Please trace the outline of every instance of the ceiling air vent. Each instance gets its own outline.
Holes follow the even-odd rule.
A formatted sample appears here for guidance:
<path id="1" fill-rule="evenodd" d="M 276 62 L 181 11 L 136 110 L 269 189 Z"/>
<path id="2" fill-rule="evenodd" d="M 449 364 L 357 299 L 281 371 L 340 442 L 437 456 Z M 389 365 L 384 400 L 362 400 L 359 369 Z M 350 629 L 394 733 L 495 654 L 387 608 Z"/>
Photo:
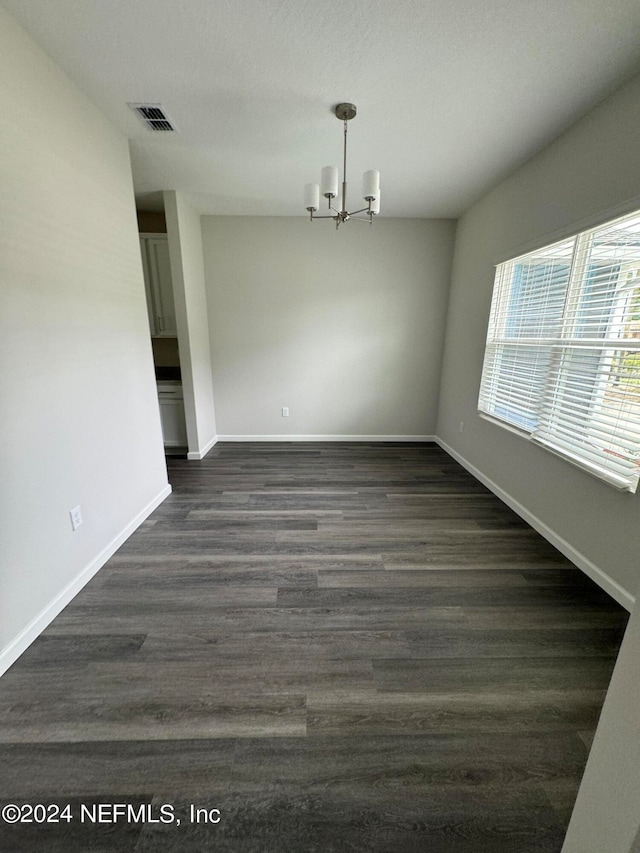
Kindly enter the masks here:
<path id="1" fill-rule="evenodd" d="M 129 105 L 138 115 L 147 128 L 153 131 L 176 131 L 176 127 L 167 116 L 161 105 L 157 104 L 147 104 L 129 103 Z"/>

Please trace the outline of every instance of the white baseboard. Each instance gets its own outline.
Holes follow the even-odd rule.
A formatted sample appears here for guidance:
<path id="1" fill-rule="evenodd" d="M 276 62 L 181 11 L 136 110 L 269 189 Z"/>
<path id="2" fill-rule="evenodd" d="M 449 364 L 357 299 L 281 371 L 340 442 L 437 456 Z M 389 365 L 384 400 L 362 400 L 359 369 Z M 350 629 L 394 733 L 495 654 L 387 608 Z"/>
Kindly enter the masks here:
<path id="1" fill-rule="evenodd" d="M 150 514 L 164 501 L 172 491 L 171 486 L 167 485 L 152 501 L 143 508 L 121 532 L 74 578 L 0 653 L 0 676 L 7 670 L 78 593 Z"/>
<path id="2" fill-rule="evenodd" d="M 441 439 L 436 437 L 437 444 L 458 462 L 477 479 L 486 486 L 498 497 L 563 554 L 597 584 L 627 610 L 631 611 L 635 603 L 635 596 L 631 594 L 615 581 L 605 572 L 519 502 Z"/>
<path id="3" fill-rule="evenodd" d="M 218 442 L 219 438 L 218 436 L 214 436 L 210 441 L 205 444 L 203 448 L 198 451 L 192 451 L 187 453 L 187 460 L 199 460 L 203 459 L 206 455 L 213 447 Z"/>
<path id="4" fill-rule="evenodd" d="M 436 442 L 436 437 L 432 435 L 338 435 L 333 434 L 325 435 L 313 435 L 309 434 L 293 435 L 278 435 L 220 435 L 216 438 L 221 442 L 421 442 Z"/>

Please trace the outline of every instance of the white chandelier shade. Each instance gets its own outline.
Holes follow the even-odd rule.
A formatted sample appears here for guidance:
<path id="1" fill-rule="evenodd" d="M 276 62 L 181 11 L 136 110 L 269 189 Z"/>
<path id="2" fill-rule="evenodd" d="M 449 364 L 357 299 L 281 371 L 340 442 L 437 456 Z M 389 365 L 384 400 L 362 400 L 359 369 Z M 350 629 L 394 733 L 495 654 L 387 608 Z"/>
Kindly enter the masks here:
<path id="1" fill-rule="evenodd" d="M 376 170 L 369 170 L 363 174 L 363 189 L 362 191 L 363 199 L 369 201 L 369 200 L 373 201 L 379 199 L 380 187 L 380 173 Z"/>
<path id="2" fill-rule="evenodd" d="M 328 198 L 335 198 L 338 194 L 338 189 L 339 179 L 338 168 L 333 166 L 325 166 L 321 172 L 321 178 L 320 191 L 323 197 Z"/>
<path id="3" fill-rule="evenodd" d="M 346 205 L 347 179 L 346 165 L 347 145 L 347 122 L 357 114 L 355 105 L 347 103 L 340 103 L 333 109 L 337 118 L 343 121 L 344 125 L 342 199 L 341 210 L 336 209 L 331 201 L 339 196 L 339 169 L 334 166 L 327 166 L 322 169 L 320 183 L 307 183 L 304 189 L 304 207 L 310 214 L 310 220 L 330 218 L 336 222 L 336 227 L 352 218 L 372 223 L 373 216 L 380 214 L 380 171 L 370 170 L 363 173 L 362 198 L 368 205 L 350 213 Z M 320 205 L 320 196 L 328 200 L 328 209 L 333 212 L 324 216 L 314 216 Z"/>

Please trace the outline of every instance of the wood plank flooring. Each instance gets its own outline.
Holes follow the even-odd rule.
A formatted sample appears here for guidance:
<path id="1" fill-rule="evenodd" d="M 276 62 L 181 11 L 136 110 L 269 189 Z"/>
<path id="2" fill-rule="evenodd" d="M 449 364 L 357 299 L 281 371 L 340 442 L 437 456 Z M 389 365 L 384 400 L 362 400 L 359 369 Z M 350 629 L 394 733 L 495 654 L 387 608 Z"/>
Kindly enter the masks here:
<path id="1" fill-rule="evenodd" d="M 386 853 L 559 853 L 628 614 L 435 445 L 355 444 L 218 444 L 202 462 L 168 460 L 174 491 L 0 681 L 0 803 L 71 804 L 71 823 L 0 825 L 0 851 L 232 851 L 236 853 L 379 851 Z M 117 802 L 147 808 L 156 819 L 161 804 L 172 804 L 182 825 L 118 821 L 95 826 L 79 822 L 80 805 Z M 221 810 L 220 824 L 190 823 L 188 805 Z"/>

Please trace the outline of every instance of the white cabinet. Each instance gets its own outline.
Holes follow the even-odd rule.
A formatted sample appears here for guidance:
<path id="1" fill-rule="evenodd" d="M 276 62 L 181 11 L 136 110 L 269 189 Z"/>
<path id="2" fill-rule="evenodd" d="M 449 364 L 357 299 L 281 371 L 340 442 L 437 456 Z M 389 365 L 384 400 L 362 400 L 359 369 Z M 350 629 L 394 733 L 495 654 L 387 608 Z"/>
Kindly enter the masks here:
<path id="1" fill-rule="evenodd" d="M 167 236 L 141 235 L 140 240 L 150 327 L 152 337 L 177 337 L 177 332 L 168 243 Z"/>
<path id="2" fill-rule="evenodd" d="M 176 381 L 158 381 L 157 386 L 164 444 L 165 448 L 186 447 L 188 443 L 187 438 L 182 387 L 181 383 Z"/>

